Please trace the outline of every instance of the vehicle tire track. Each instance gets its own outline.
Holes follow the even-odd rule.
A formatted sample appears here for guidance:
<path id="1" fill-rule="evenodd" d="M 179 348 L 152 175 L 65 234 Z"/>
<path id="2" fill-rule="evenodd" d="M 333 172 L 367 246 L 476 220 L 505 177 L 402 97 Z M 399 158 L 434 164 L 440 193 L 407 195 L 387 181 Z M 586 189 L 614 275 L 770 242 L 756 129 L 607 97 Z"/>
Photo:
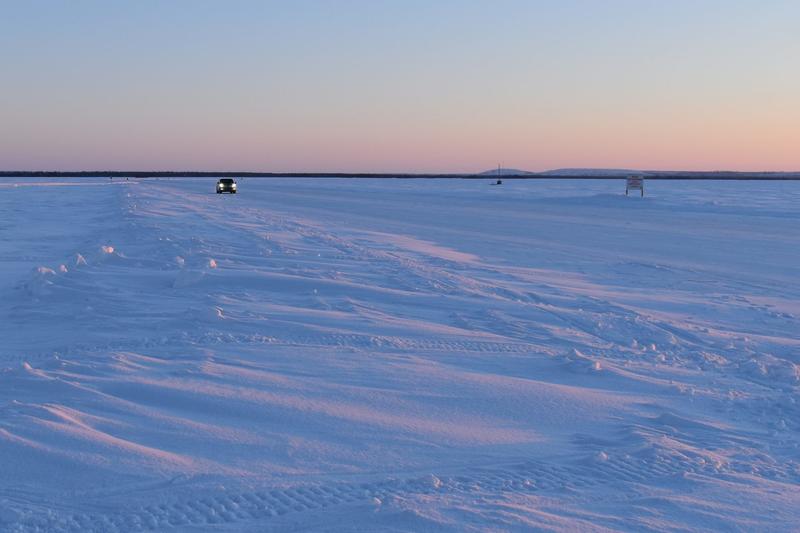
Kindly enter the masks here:
<path id="1" fill-rule="evenodd" d="M 567 490 L 577 491 L 610 484 L 654 484 L 664 478 L 675 476 L 726 476 L 729 483 L 737 472 L 748 472 L 742 464 L 701 461 L 673 452 L 640 456 L 623 453 L 570 464 L 533 460 L 492 467 L 478 467 L 466 474 L 457 472 L 450 476 L 430 475 L 370 482 L 344 482 L 308 484 L 282 489 L 218 492 L 191 499 L 176 498 L 157 504 L 135 506 L 127 512 L 119 514 L 87 513 L 57 514 L 42 514 L 31 508 L 7 531 L 19 533 L 50 531 L 56 533 L 138 531 L 157 531 L 178 529 L 182 526 L 228 524 L 275 520 L 285 516 L 352 504 L 379 505 L 388 498 L 443 494 L 462 495 L 532 493 L 549 493 Z M 767 473 L 766 478 L 796 484 L 800 479 L 800 473 L 789 470 Z"/>

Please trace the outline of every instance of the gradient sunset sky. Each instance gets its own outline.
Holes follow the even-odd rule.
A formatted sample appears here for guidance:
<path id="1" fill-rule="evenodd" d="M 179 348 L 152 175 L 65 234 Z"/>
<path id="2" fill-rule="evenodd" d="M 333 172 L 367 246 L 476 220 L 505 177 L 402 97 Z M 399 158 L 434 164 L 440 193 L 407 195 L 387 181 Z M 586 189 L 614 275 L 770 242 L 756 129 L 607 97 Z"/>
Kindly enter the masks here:
<path id="1" fill-rule="evenodd" d="M 669 169 L 800 170 L 800 1 L 657 1 L 639 0 L 465 1 L 334 1 L 154 1 L 19 0 L 0 3 L 0 169 L 7 170 L 183 170 L 468 172 L 503 166 L 532 170 L 566 167 Z"/>

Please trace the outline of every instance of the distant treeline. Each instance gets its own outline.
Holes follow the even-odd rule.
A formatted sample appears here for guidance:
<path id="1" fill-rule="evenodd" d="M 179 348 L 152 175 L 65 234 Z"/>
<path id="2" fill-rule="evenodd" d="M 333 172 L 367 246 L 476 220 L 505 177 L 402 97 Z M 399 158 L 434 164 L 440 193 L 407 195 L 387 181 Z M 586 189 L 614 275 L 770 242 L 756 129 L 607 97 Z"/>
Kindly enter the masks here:
<path id="1" fill-rule="evenodd" d="M 88 177 L 98 178 L 175 178 L 194 177 L 217 178 L 362 178 L 429 179 L 447 178 L 458 179 L 494 179 L 499 178 L 504 180 L 525 179 L 618 179 L 633 175 L 642 176 L 647 179 L 660 180 L 684 180 L 688 179 L 705 180 L 800 180 L 800 172 L 752 172 L 718 171 L 709 172 L 697 171 L 646 171 L 616 174 L 554 174 L 546 173 L 534 174 L 502 175 L 498 176 L 487 173 L 475 174 L 450 174 L 374 173 L 317 172 L 307 173 L 299 173 L 207 171 L 86 171 L 0 171 L 0 178 L 59 178 Z"/>

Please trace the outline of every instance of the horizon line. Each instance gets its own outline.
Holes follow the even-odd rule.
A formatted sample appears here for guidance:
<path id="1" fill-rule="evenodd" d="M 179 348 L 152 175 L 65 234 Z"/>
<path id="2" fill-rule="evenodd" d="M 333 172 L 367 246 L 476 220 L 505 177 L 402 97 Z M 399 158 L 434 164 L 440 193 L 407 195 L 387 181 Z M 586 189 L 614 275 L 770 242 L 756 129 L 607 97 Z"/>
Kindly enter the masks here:
<path id="1" fill-rule="evenodd" d="M 515 179 L 619 179 L 634 175 L 656 180 L 677 179 L 781 180 L 800 180 L 800 171 L 753 171 L 719 170 L 709 171 L 683 170 L 679 171 L 624 169 L 586 168 L 564 168 L 538 172 L 502 168 L 472 173 L 458 172 L 307 172 L 240 171 L 156 170 L 150 171 L 98 170 L 63 171 L 57 170 L 20 170 L 0 171 L 0 178 L 64 177 L 152 178 L 167 177 L 255 177 L 268 178 L 291 177 L 324 178 L 435 178 L 490 179 L 494 178 Z"/>

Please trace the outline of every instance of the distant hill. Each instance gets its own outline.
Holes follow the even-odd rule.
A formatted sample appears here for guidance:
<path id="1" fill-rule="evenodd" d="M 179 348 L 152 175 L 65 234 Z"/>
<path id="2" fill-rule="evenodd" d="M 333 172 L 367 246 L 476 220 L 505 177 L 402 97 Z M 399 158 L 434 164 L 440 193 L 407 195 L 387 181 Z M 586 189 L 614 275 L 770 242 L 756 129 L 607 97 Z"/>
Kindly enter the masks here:
<path id="1" fill-rule="evenodd" d="M 651 172 L 626 169 L 606 169 L 584 168 L 568 168 L 556 169 L 540 172 L 534 172 L 511 168 L 494 169 L 487 170 L 478 174 L 484 176 L 525 176 L 529 175 L 546 176 L 587 176 L 610 177 L 628 176 L 632 174 L 647 175 Z"/>
<path id="2" fill-rule="evenodd" d="M 493 169 L 481 172 L 477 175 L 495 176 L 526 175 L 533 175 L 537 173 L 533 172 L 516 169 L 510 168 L 501 168 L 499 169 Z"/>
<path id="3" fill-rule="evenodd" d="M 564 168 L 560 169 L 549 170 L 539 173 L 540 175 L 555 176 L 606 176 L 610 177 L 621 176 L 626 176 L 634 174 L 641 175 L 649 175 L 651 172 L 628 169 L 606 169 L 584 168 Z"/>
<path id="4" fill-rule="evenodd" d="M 778 172 L 760 171 L 752 172 L 730 171 L 680 171 L 658 170 L 620 169 L 594 168 L 562 168 L 549 170 L 537 173 L 513 170 L 521 175 L 533 175 L 539 177 L 559 177 L 566 178 L 575 177 L 598 178 L 622 178 L 633 175 L 637 175 L 659 179 L 788 179 L 797 180 L 800 176 L 799 172 Z M 483 173 L 487 175 L 496 174 L 497 170 Z M 511 169 L 508 169 L 507 175 L 512 174 Z"/>

